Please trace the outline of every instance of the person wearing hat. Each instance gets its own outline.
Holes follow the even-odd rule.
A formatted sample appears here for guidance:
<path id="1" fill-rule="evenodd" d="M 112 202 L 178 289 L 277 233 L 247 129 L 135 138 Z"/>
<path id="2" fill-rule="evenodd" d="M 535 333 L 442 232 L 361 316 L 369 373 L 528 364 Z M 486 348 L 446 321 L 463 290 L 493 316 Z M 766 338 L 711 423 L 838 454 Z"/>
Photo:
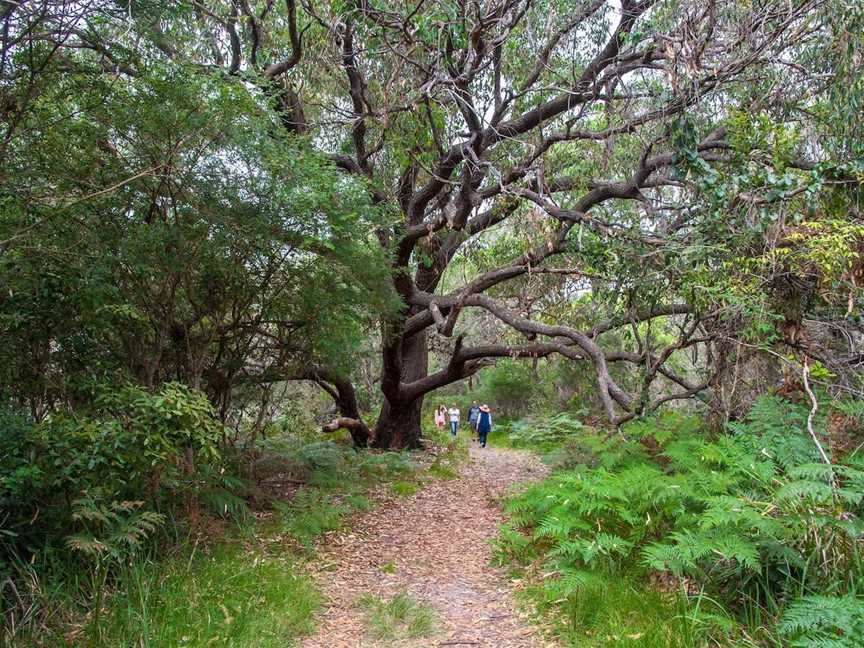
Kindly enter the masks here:
<path id="1" fill-rule="evenodd" d="M 479 442 L 481 447 L 486 448 L 487 434 L 491 431 L 492 423 L 491 412 L 489 406 L 485 404 L 480 407 L 479 415 L 477 421 L 477 430 Z"/>

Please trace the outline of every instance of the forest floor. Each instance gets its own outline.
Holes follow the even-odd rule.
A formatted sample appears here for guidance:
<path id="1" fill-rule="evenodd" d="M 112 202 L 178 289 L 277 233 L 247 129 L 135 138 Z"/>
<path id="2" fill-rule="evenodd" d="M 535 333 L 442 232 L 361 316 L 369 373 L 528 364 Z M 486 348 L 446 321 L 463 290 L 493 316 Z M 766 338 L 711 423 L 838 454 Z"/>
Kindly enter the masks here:
<path id="1" fill-rule="evenodd" d="M 472 441 L 468 462 L 462 465 L 456 478 L 430 481 L 409 497 L 394 498 L 356 520 L 350 527 L 326 538 L 312 572 L 327 602 L 317 620 L 315 633 L 300 641 L 300 648 L 424 648 L 432 646 L 519 648 L 544 648 L 556 646 L 516 605 L 514 584 L 502 569 L 492 567 L 490 539 L 495 537 L 503 515 L 497 502 L 512 484 L 540 479 L 546 472 L 536 455 L 518 450 L 491 448 L 481 449 Z"/>

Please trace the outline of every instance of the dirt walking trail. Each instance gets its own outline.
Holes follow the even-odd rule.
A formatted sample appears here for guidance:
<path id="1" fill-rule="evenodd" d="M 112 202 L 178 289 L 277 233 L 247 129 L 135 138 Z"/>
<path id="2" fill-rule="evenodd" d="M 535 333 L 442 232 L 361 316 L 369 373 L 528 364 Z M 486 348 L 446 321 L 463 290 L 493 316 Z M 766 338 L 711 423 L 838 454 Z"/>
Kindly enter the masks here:
<path id="1" fill-rule="evenodd" d="M 490 566 L 491 550 L 488 540 L 496 535 L 502 516 L 495 500 L 513 483 L 540 479 L 545 470 L 534 454 L 507 449 L 481 448 L 472 443 L 469 462 L 461 467 L 459 479 L 432 481 L 410 497 L 390 500 L 363 516 L 347 530 L 330 537 L 324 545 L 314 576 L 326 598 L 325 607 L 318 619 L 316 633 L 300 642 L 300 648 L 411 648 L 445 646 L 512 648 L 544 648 L 557 646 L 518 612 L 512 589 L 504 571 Z M 418 639 L 376 640 L 370 636 L 362 611 L 356 605 L 359 596 L 367 593 L 385 599 L 404 592 L 434 609 L 438 616 L 434 634 Z"/>

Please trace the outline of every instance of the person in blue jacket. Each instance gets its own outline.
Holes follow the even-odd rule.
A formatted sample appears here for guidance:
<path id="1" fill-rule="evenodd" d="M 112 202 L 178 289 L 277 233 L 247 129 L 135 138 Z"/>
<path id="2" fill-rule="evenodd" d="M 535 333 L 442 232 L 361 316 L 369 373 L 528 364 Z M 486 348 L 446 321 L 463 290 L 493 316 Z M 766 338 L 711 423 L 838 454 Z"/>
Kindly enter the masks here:
<path id="1" fill-rule="evenodd" d="M 491 430 L 492 426 L 492 420 L 490 408 L 485 404 L 481 406 L 477 422 L 477 430 L 479 442 L 481 447 L 486 448 L 487 436 Z"/>

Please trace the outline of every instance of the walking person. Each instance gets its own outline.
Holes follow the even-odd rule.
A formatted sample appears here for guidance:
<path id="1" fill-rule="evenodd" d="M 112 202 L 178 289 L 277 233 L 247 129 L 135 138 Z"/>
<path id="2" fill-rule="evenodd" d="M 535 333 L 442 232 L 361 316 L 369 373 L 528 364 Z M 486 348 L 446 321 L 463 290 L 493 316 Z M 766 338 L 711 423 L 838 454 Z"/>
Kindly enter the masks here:
<path id="1" fill-rule="evenodd" d="M 456 405 L 452 405 L 448 411 L 450 426 L 451 437 L 455 438 L 457 436 L 461 412 Z"/>
<path id="2" fill-rule="evenodd" d="M 485 404 L 479 408 L 479 415 L 477 423 L 477 431 L 481 448 L 485 448 L 487 443 L 487 437 L 492 427 L 492 420 L 490 408 Z"/>
<path id="3" fill-rule="evenodd" d="M 476 400 L 471 402 L 472 403 L 468 411 L 468 421 L 471 428 L 476 432 L 477 426 L 477 421 L 480 413 L 480 409 L 478 405 Z"/>
<path id="4" fill-rule="evenodd" d="M 444 426 L 446 420 L 447 410 L 445 406 L 442 404 L 435 409 L 434 416 L 434 420 L 436 427 L 440 428 Z"/>

